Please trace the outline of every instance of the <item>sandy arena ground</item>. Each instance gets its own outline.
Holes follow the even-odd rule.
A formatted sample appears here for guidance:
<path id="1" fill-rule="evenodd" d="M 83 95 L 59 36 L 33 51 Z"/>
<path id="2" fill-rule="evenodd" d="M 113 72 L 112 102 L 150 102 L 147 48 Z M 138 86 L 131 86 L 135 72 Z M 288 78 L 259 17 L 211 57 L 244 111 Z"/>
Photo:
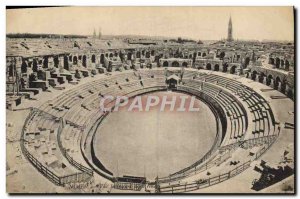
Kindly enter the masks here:
<path id="1" fill-rule="evenodd" d="M 212 146 L 216 133 L 216 122 L 213 114 L 207 105 L 200 100 L 196 100 L 195 107 L 199 107 L 199 112 L 170 112 L 167 106 L 165 112 L 159 112 L 160 106 L 152 107 L 149 112 L 128 112 L 126 108 L 111 114 L 100 126 L 97 131 L 95 138 L 95 148 L 97 156 L 107 169 L 120 176 L 124 175 L 145 176 L 152 180 L 157 176 L 166 176 L 190 165 L 200 159 Z M 170 92 L 157 92 L 149 95 L 165 96 L 163 95 L 172 96 L 181 96 L 186 94 Z"/>

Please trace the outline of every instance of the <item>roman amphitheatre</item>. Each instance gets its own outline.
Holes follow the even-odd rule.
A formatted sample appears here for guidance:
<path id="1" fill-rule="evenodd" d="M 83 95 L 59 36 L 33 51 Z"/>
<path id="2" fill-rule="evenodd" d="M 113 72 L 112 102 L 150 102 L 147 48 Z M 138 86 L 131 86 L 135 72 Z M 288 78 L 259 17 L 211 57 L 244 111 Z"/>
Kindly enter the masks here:
<path id="1" fill-rule="evenodd" d="M 180 39 L 144 39 L 124 38 L 106 39 L 95 36 L 80 38 L 53 37 L 21 38 L 7 35 L 6 59 L 7 159 L 7 192 L 12 193 L 146 193 L 294 193 L 294 100 L 295 96 L 294 73 L 294 43 L 289 42 L 237 41 L 232 38 L 232 27 L 230 18 L 227 40 L 205 42 Z M 107 95 L 115 96 L 127 96 L 131 101 L 137 96 L 196 96 L 196 104 L 200 111 L 196 112 L 160 112 L 157 107 L 148 112 L 108 111 L 100 111 L 100 99 Z M 108 106 L 114 104 L 115 98 L 105 101 Z"/>

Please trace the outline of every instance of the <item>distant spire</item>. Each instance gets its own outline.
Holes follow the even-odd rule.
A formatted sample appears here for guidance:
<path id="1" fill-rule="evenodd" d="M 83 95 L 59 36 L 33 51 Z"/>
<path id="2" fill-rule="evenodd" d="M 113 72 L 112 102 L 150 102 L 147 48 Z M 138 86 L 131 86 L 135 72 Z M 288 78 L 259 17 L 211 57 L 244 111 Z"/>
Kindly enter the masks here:
<path id="1" fill-rule="evenodd" d="M 231 42 L 232 40 L 233 42 L 233 34 L 232 36 L 233 30 L 232 23 L 231 14 L 230 17 L 228 25 L 228 34 L 227 41 Z"/>

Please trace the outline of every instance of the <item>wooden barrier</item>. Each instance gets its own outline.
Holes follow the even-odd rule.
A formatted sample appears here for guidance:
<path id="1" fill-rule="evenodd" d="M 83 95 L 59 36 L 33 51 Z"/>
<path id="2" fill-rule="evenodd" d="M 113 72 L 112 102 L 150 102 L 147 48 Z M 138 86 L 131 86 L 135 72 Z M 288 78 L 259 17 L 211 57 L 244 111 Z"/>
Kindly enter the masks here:
<path id="1" fill-rule="evenodd" d="M 85 172 L 72 174 L 67 176 L 59 176 L 45 166 L 41 163 L 26 149 L 24 136 L 27 123 L 31 120 L 34 115 L 39 112 L 39 110 L 35 108 L 31 108 L 30 112 L 25 121 L 22 129 L 20 143 L 22 152 L 29 162 L 44 176 L 50 181 L 59 186 L 64 186 L 65 184 L 72 183 L 81 182 L 89 180 L 92 176 L 90 170 L 89 170 Z M 73 165 L 78 164 L 77 166 L 83 169 L 83 165 L 79 166 L 80 164 L 73 160 Z M 59 132 L 63 131 L 60 128 L 62 128 L 61 125 L 58 130 Z"/>
<path id="2" fill-rule="evenodd" d="M 158 182 L 157 181 L 158 186 L 156 188 L 156 192 L 161 193 L 181 193 L 185 192 L 192 191 L 210 186 L 214 185 L 229 179 L 241 173 L 250 167 L 252 160 L 248 160 L 248 161 L 223 174 L 213 177 L 207 179 L 203 179 L 196 182 L 184 184 L 180 185 L 181 184 L 175 185 L 169 185 L 164 187 L 160 187 Z M 258 159 L 263 153 L 269 149 L 276 140 L 277 136 L 276 137 L 272 136 L 265 136 L 267 137 L 261 139 L 267 140 L 269 141 L 265 143 L 268 144 L 262 148 L 257 152 L 255 157 L 254 160 Z"/>

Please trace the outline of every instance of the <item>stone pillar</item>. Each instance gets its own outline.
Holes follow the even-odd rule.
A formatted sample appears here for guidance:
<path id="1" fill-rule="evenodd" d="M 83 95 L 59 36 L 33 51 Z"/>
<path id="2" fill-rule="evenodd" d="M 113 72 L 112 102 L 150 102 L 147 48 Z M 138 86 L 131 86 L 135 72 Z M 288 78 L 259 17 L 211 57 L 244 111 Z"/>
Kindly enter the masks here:
<path id="1" fill-rule="evenodd" d="M 92 59 L 91 61 L 92 56 L 88 54 L 88 55 L 85 56 L 87 57 L 86 60 L 87 68 L 92 68 Z"/>
<path id="2" fill-rule="evenodd" d="M 249 76 L 247 77 L 252 80 L 253 80 L 253 73 L 252 72 L 248 72 Z"/>
<path id="3" fill-rule="evenodd" d="M 16 59 L 15 66 L 16 64 L 16 69 L 18 73 L 21 73 L 21 69 L 22 61 L 21 59 Z"/>
<path id="4" fill-rule="evenodd" d="M 262 83 L 266 85 L 266 83 L 267 77 L 265 75 L 263 78 L 263 82 Z"/>
<path id="5" fill-rule="evenodd" d="M 54 57 L 48 57 L 48 68 L 54 68 Z"/>
<path id="6" fill-rule="evenodd" d="M 45 77 L 46 79 L 44 80 L 49 80 L 47 79 L 51 78 L 51 76 L 50 71 L 45 71 Z"/>
<path id="7" fill-rule="evenodd" d="M 250 74 L 248 71 L 245 75 L 247 79 L 248 77 L 249 79 Z M 222 70 L 220 71 L 223 71 L 223 67 L 222 65 Z"/>
<path id="8" fill-rule="evenodd" d="M 277 90 L 281 91 L 281 87 L 282 83 L 280 82 L 278 82 L 277 89 Z"/>
<path id="9" fill-rule="evenodd" d="M 64 57 L 59 56 L 61 57 L 59 57 L 59 62 L 58 67 L 60 72 L 62 72 L 64 68 Z"/>
<path id="10" fill-rule="evenodd" d="M 100 65 L 100 54 L 97 54 L 96 57 L 96 65 Z"/>
<path id="11" fill-rule="evenodd" d="M 67 58 L 68 59 L 68 63 L 69 67 L 73 66 L 73 57 L 74 55 L 68 55 Z M 72 58 L 70 62 L 70 59 L 69 57 L 71 56 Z"/>
<path id="12" fill-rule="evenodd" d="M 270 85 L 269 86 L 273 88 L 274 88 L 274 80 L 272 79 L 270 79 Z"/>

